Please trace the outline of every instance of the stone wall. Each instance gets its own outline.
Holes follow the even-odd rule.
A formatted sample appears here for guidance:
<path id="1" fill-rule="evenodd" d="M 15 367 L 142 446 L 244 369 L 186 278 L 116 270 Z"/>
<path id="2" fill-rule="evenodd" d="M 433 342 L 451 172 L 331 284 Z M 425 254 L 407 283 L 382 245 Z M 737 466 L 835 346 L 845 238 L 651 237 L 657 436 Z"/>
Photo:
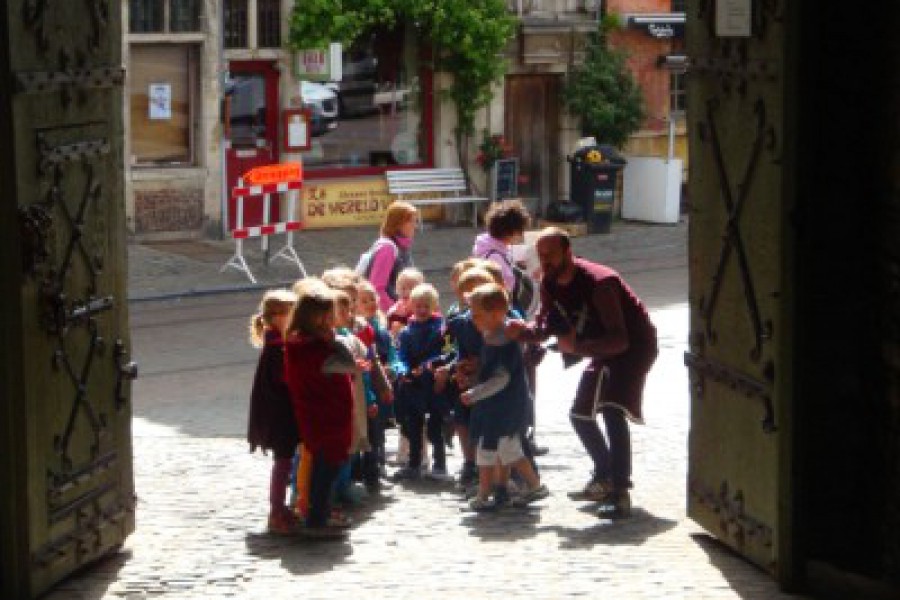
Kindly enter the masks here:
<path id="1" fill-rule="evenodd" d="M 134 189 L 134 213 L 133 230 L 136 235 L 151 234 L 158 234 L 163 232 L 200 233 L 204 220 L 204 189 L 200 187 L 187 188 L 171 187 L 157 187 L 144 190 Z"/>

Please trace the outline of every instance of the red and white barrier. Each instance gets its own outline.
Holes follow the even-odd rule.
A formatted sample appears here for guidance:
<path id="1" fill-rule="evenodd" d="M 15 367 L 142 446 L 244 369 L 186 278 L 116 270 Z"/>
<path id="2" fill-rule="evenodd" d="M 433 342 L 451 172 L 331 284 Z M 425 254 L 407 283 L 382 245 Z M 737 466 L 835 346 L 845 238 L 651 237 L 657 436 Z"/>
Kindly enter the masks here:
<path id="1" fill-rule="evenodd" d="M 271 259 L 282 258 L 297 265 L 303 278 L 307 273 L 293 246 L 293 232 L 303 229 L 301 221 L 289 220 L 270 224 L 270 205 L 272 195 L 288 193 L 288 219 L 293 218 L 296 213 L 296 194 L 290 192 L 301 189 L 302 183 L 300 179 L 246 186 L 241 178 L 230 193 L 236 204 L 235 227 L 230 233 L 235 242 L 235 254 L 221 267 L 220 272 L 230 267 L 245 273 L 252 283 L 257 283 L 243 255 L 243 240 L 250 238 L 260 237 L 266 265 L 269 261 L 269 236 L 283 233 L 287 235 L 285 244 Z M 244 227 L 244 211 L 245 201 L 250 202 L 262 201 L 263 205 L 263 224 L 256 226 Z"/>

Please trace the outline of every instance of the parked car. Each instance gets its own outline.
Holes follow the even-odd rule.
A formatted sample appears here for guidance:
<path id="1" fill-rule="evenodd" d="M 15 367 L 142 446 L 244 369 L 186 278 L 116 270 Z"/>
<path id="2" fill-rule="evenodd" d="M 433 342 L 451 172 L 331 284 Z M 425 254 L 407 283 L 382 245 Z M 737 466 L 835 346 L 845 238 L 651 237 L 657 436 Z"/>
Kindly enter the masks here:
<path id="1" fill-rule="evenodd" d="M 376 112 L 375 95 L 377 90 L 376 77 L 378 59 L 371 51 L 351 50 L 343 53 L 342 79 L 338 82 L 332 82 L 326 85 L 337 94 L 341 118 L 369 115 Z"/>
<path id="2" fill-rule="evenodd" d="M 309 110 L 311 115 L 311 135 L 320 136 L 336 128 L 338 124 L 338 98 L 335 91 L 322 84 L 308 81 L 300 81 L 300 94 L 303 107 Z"/>

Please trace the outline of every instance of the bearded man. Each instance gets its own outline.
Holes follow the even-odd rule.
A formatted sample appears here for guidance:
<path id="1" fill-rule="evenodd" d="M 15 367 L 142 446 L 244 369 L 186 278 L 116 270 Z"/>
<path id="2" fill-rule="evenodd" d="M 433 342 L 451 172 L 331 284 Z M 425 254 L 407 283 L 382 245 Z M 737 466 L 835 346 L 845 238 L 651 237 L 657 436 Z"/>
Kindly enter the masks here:
<path id="1" fill-rule="evenodd" d="M 583 488 L 568 495 L 572 499 L 600 502 L 598 516 L 616 518 L 630 515 L 630 497 L 632 466 L 630 434 L 628 420 L 643 424 L 642 397 L 646 377 L 658 354 L 656 330 L 643 303 L 616 271 L 606 266 L 575 257 L 568 234 L 559 228 L 547 228 L 539 235 L 536 247 L 543 274 L 541 282 L 541 310 L 534 322 L 512 321 L 507 325 L 507 336 L 524 342 L 541 342 L 554 335 L 567 366 L 584 358 L 589 359 L 581 377 L 570 413 L 573 428 L 593 463 L 593 475 Z M 607 436 L 601 431 L 596 418 L 598 413 L 603 417 Z"/>

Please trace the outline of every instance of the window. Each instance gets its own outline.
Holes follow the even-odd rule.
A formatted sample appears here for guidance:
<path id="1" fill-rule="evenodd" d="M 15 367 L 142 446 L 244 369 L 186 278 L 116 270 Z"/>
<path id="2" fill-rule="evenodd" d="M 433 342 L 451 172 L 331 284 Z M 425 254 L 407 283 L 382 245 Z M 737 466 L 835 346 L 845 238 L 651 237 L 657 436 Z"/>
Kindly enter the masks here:
<path id="1" fill-rule="evenodd" d="M 670 114 L 683 114 L 686 109 L 685 72 L 672 72 L 670 76 Z"/>
<path id="2" fill-rule="evenodd" d="M 225 48 L 246 48 L 248 44 L 247 37 L 247 0 L 224 0 L 223 7 L 223 43 Z"/>
<path id="3" fill-rule="evenodd" d="M 171 0 L 170 9 L 170 31 L 175 32 L 185 32 L 198 31 L 200 28 L 200 0 Z"/>
<path id="4" fill-rule="evenodd" d="M 131 0 L 129 7 L 129 29 L 131 33 L 141 33 L 164 32 L 164 3 L 160 0 Z"/>
<path id="5" fill-rule="evenodd" d="M 129 82 L 131 164 L 149 166 L 172 165 L 191 165 L 194 161 L 194 127 L 196 119 L 194 104 L 196 93 L 197 48 L 191 45 L 161 44 L 132 44 L 130 51 Z"/>
<path id="6" fill-rule="evenodd" d="M 201 0 L 130 0 L 129 7 L 129 32 L 134 33 L 196 32 L 200 30 Z"/>
<path id="7" fill-rule="evenodd" d="M 233 73 L 226 86 L 226 92 L 228 100 L 228 134 L 231 140 L 232 148 L 257 147 L 257 140 L 265 140 L 268 136 L 266 118 L 267 111 L 266 98 L 266 81 L 264 75 L 255 73 Z"/>
<path id="8" fill-rule="evenodd" d="M 259 48 L 277 48 L 281 46 L 281 29 L 280 6 L 280 0 L 257 0 L 257 40 Z"/>
<path id="9" fill-rule="evenodd" d="M 359 42 L 344 50 L 342 58 L 342 79 L 338 81 L 314 81 L 312 77 L 300 83 L 299 94 L 302 104 L 311 114 L 312 148 L 303 154 L 304 167 L 309 170 L 330 171 L 339 176 L 350 169 L 422 164 L 428 160 L 427 150 L 430 146 L 430 81 L 423 83 L 423 77 L 427 77 L 420 60 L 413 27 L 401 25 L 391 29 L 381 28 L 361 37 Z"/>

